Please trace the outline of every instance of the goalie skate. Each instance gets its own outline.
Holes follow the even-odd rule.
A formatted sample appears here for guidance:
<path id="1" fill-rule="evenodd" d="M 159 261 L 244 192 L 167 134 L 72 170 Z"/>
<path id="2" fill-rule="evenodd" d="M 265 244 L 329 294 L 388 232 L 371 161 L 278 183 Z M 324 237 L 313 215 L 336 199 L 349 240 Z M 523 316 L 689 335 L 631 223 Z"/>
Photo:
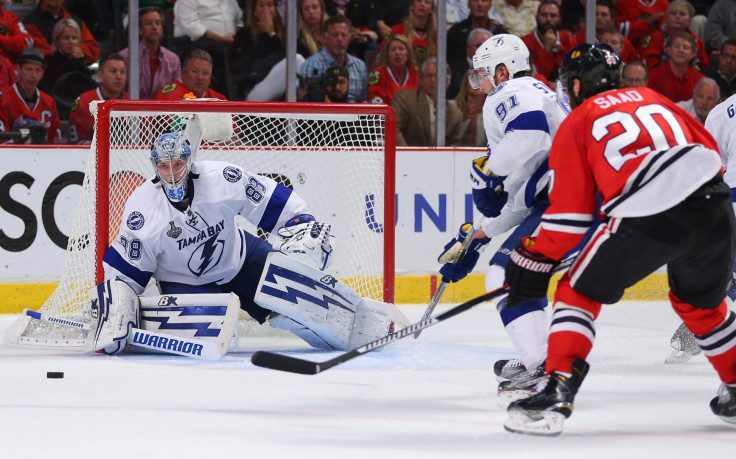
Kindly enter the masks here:
<path id="1" fill-rule="evenodd" d="M 673 350 L 669 356 L 665 359 L 665 364 L 679 364 L 687 362 L 693 357 L 701 353 L 701 349 L 698 345 L 692 332 L 682 323 L 675 332 L 671 339 L 671 346 Z"/>
<path id="2" fill-rule="evenodd" d="M 721 384 L 717 396 L 711 400 L 710 405 L 712 412 L 723 421 L 732 424 L 736 424 L 736 387 Z"/>
<path id="3" fill-rule="evenodd" d="M 509 416 L 503 425 L 508 432 L 542 436 L 555 436 L 560 434 L 563 429 L 564 420 L 572 414 L 574 397 L 588 370 L 589 366 L 583 359 L 576 359 L 572 364 L 572 376 L 568 377 L 556 372 L 551 373 L 544 386 L 538 393 L 528 398 L 516 401 L 510 404 L 507 410 Z"/>

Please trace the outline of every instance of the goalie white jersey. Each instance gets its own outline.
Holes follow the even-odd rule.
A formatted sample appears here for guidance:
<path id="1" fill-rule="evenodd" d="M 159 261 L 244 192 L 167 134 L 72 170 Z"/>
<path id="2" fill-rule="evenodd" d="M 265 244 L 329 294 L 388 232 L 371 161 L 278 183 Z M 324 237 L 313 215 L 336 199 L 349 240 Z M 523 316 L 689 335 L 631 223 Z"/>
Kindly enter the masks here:
<path id="1" fill-rule="evenodd" d="M 281 227 L 288 220 L 297 215 L 310 213 L 303 199 L 286 187 L 269 178 L 251 173 L 227 162 L 195 161 L 192 166 L 189 195 L 190 205 L 184 210 L 177 209 L 168 199 L 155 179 L 148 180 L 132 193 L 125 206 L 119 234 L 104 256 L 105 279 L 119 277 L 127 282 L 138 294 L 142 293 L 152 276 L 157 280 L 191 285 L 222 284 L 231 280 L 239 271 L 246 257 L 246 248 L 243 230 L 236 226 L 235 215 L 240 214 L 251 223 L 270 232 Z"/>
<path id="2" fill-rule="evenodd" d="M 544 84 L 532 77 L 520 77 L 502 83 L 488 95 L 483 108 L 483 119 L 488 142 L 488 166 L 495 175 L 505 176 L 504 189 L 508 194 L 508 200 L 498 217 L 486 220 L 482 226 L 485 233 L 491 237 L 498 235 L 519 224 L 527 214 L 529 208 L 533 205 L 535 196 L 547 185 L 546 163 L 555 133 L 567 114 L 567 109 L 560 104 L 555 93 Z"/>

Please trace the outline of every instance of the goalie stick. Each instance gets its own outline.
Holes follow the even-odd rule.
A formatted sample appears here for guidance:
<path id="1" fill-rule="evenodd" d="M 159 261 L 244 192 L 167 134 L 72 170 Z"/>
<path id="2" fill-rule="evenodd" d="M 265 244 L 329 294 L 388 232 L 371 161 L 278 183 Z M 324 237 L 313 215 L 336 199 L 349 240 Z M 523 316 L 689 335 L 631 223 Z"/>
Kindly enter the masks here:
<path id="1" fill-rule="evenodd" d="M 137 346 L 160 352 L 169 353 L 202 360 L 213 361 L 220 360 L 227 351 L 227 346 L 221 346 L 215 342 L 170 335 L 137 328 L 131 328 L 128 343 Z M 23 313 L 33 319 L 69 326 L 86 330 L 92 329 L 89 324 L 52 316 L 46 314 L 24 309 Z"/>
<path id="2" fill-rule="evenodd" d="M 343 353 L 331 359 L 321 362 L 316 362 L 266 351 L 256 351 L 251 358 L 251 362 L 256 366 L 298 374 L 313 375 L 329 369 L 371 351 L 385 346 L 436 324 L 468 310 L 477 305 L 493 299 L 508 292 L 508 285 L 504 286 L 456 306 L 445 312 L 435 317 L 424 318 L 418 322 L 401 330 L 378 339 L 352 350 Z"/>

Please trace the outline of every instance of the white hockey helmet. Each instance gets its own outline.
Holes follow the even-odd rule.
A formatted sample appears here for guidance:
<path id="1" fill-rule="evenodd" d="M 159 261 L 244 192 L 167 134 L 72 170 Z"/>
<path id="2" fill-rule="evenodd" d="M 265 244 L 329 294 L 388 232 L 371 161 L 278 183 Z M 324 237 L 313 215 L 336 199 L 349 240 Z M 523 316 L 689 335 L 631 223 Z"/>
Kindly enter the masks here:
<path id="1" fill-rule="evenodd" d="M 192 151 L 188 142 L 179 135 L 174 133 L 167 133 L 158 137 L 153 145 L 151 153 L 151 160 L 157 176 L 160 181 L 168 199 L 174 202 L 182 201 L 186 195 L 187 181 L 191 170 L 192 158 Z M 181 167 L 175 170 L 174 161 L 184 161 L 184 171 Z M 158 165 L 168 162 L 168 168 L 163 169 Z"/>
<path id="2" fill-rule="evenodd" d="M 471 85 L 474 89 L 478 89 L 481 79 L 489 76 L 493 77 L 497 65 L 504 64 L 508 71 L 510 80 L 517 72 L 527 71 L 531 70 L 529 55 L 529 51 L 522 39 L 517 36 L 509 34 L 499 34 L 493 36 L 484 42 L 476 51 L 473 58 L 473 70 L 469 78 Z"/>

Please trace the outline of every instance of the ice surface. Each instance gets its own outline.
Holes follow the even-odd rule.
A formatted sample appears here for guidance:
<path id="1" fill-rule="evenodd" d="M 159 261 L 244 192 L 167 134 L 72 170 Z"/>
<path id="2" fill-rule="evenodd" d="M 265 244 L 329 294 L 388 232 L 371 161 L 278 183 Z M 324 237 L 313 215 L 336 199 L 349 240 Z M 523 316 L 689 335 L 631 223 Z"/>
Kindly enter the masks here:
<path id="1" fill-rule="evenodd" d="M 720 381 L 702 354 L 684 365 L 664 365 L 670 338 L 680 322 L 667 303 L 634 302 L 605 306 L 597 323 L 597 341 L 589 359 L 591 370 L 577 398 L 574 413 L 560 438 L 541 438 L 509 434 L 502 429 L 505 412 L 497 406 L 492 365 L 495 360 L 514 355 L 493 306 L 483 305 L 424 331 L 418 341 L 410 337 L 315 376 L 295 375 L 253 367 L 248 359 L 256 349 L 276 350 L 315 360 L 326 360 L 336 353 L 311 350 L 296 338 L 244 338 L 238 351 L 213 364 L 177 357 L 138 354 L 115 357 L 55 355 L 0 346 L 0 457 L 7 458 L 297 458 L 393 458 L 478 457 L 507 459 L 530 458 L 643 458 L 736 459 L 736 426 L 723 423 L 711 413 L 707 403 L 715 396 Z M 425 306 L 400 306 L 411 320 L 420 318 Z M 46 379 L 46 371 L 64 371 L 65 379 Z M 1 331 L 15 318 L 0 316 Z M 436 313 L 448 309 L 442 304 Z"/>

